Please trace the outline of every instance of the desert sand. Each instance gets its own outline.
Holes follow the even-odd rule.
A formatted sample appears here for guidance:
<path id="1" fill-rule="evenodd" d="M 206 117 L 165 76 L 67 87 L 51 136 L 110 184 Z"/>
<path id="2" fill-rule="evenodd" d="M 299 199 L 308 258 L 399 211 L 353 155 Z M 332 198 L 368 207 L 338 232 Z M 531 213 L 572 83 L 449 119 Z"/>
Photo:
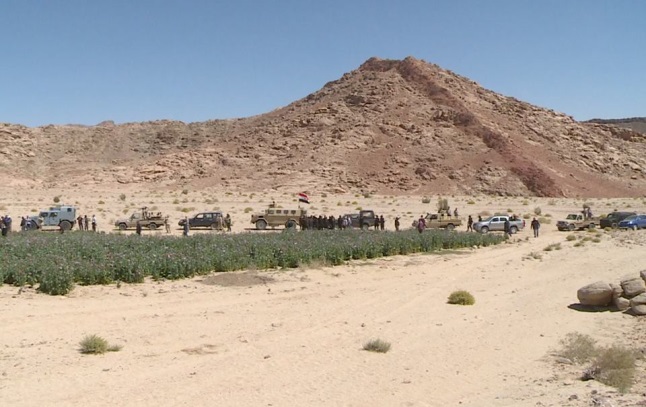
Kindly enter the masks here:
<path id="1" fill-rule="evenodd" d="M 644 199 L 566 199 L 474 196 L 447 198 L 464 215 L 502 211 L 533 215 L 536 207 L 549 222 L 542 225 L 541 236 L 535 239 L 528 228 L 500 246 L 352 262 L 338 267 L 317 266 L 284 270 L 254 270 L 197 277 L 187 280 L 103 286 L 78 286 L 67 296 L 56 297 L 38 293 L 34 288 L 0 287 L 0 404 L 7 406 L 215 406 L 587 406 L 600 401 L 616 406 L 639 405 L 646 390 L 643 368 L 632 390 L 624 395 L 596 381 L 580 382 L 581 367 L 557 363 L 552 355 L 568 332 L 588 334 L 603 344 L 619 343 L 638 348 L 645 347 L 644 319 L 617 312 L 580 312 L 568 307 L 577 302 L 576 292 L 581 286 L 600 280 L 616 282 L 626 274 L 637 275 L 645 267 L 646 231 L 603 232 L 599 242 L 576 247 L 554 225 L 556 220 L 590 202 L 596 215 L 626 208 L 645 211 Z M 249 209 L 258 210 L 273 200 L 284 207 L 296 206 L 296 193 L 197 191 L 165 190 L 141 191 L 94 187 L 90 190 L 1 191 L 0 210 L 16 219 L 50 205 L 54 196 L 61 196 L 61 202 L 79 205 L 81 214 L 98 215 L 100 231 L 113 233 L 111 223 L 125 213 L 145 205 L 169 214 L 174 225 L 181 216 L 215 208 L 232 214 L 235 233 L 247 233 Z M 437 196 L 425 205 L 420 196 L 311 195 L 311 212 L 337 215 L 354 211 L 359 206 L 385 214 L 390 231 L 395 216 L 401 216 L 405 228 L 420 214 L 434 210 Z M 86 356 L 79 352 L 79 341 L 92 333 L 124 347 L 118 352 Z M 474 306 L 447 305 L 447 296 L 456 289 L 468 290 L 477 298 Z M 392 343 L 390 352 L 382 354 L 363 351 L 362 344 L 375 337 Z M 543 251 L 551 243 L 561 243 L 562 250 Z"/>

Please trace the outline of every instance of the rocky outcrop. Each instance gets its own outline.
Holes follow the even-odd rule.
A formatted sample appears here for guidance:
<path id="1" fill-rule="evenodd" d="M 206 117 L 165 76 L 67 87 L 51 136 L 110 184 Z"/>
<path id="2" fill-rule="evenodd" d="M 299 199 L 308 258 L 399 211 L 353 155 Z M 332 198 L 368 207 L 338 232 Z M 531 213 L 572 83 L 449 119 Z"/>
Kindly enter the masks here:
<path id="1" fill-rule="evenodd" d="M 627 276 L 623 277 L 619 284 L 611 283 L 609 284 L 601 281 L 590 284 L 580 288 L 577 292 L 577 297 L 580 304 L 595 310 L 601 310 L 605 309 L 612 304 L 615 309 L 621 311 L 626 311 L 633 315 L 639 316 L 646 315 L 646 270 L 642 270 L 639 277 Z"/>
<path id="2" fill-rule="evenodd" d="M 607 283 L 599 281 L 580 288 L 577 292 L 577 298 L 582 305 L 595 306 L 605 306 L 609 305 L 613 298 L 613 288 Z"/>

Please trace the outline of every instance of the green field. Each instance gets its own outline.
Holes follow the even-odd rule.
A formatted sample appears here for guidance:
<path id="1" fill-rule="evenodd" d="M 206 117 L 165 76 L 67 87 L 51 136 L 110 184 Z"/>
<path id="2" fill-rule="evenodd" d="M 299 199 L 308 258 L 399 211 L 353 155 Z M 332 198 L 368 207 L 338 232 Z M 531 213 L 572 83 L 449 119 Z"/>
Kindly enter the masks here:
<path id="1" fill-rule="evenodd" d="M 205 234 L 188 237 L 164 237 L 76 232 L 63 234 L 45 233 L 16 233 L 0 240 L 0 280 L 6 284 L 36 286 L 43 292 L 56 295 L 66 294 L 77 284 L 87 285 L 108 284 L 115 282 L 140 283 L 148 276 L 154 279 L 180 279 L 202 274 L 248 269 L 294 268 L 312 263 L 338 265 L 354 259 L 366 259 L 396 255 L 497 244 L 505 239 L 499 235 L 439 231 L 427 231 L 421 234 L 414 230 L 394 232 L 349 230 L 345 231 L 331 230 L 258 234 L 248 233 L 227 235 L 219 234 Z"/>

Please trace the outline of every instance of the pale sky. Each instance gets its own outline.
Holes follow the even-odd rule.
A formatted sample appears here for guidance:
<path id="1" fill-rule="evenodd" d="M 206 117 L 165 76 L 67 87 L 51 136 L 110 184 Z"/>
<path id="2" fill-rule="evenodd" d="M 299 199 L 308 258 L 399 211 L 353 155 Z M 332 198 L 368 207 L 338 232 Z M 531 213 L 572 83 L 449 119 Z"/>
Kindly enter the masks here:
<path id="1" fill-rule="evenodd" d="M 304 97 L 359 66 L 370 57 L 401 59 L 410 56 L 431 62 L 469 78 L 494 91 L 574 116 L 578 120 L 646 116 L 646 0 L 538 0 L 457 0 L 453 1 L 383 0 L 107 0 L 0 0 L 0 121 L 35 126 L 50 124 L 95 124 L 108 119 L 118 123 L 168 119 L 190 122 L 248 116 L 264 113 Z"/>

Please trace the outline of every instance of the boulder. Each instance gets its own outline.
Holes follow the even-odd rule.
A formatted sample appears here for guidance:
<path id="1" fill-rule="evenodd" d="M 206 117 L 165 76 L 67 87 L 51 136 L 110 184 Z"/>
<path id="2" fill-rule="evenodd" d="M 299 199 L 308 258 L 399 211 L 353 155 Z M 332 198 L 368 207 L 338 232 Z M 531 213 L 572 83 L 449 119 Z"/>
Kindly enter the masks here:
<path id="1" fill-rule="evenodd" d="M 631 303 L 628 299 L 621 297 L 619 297 L 613 301 L 614 304 L 618 311 L 625 311 L 631 307 Z"/>
<path id="2" fill-rule="evenodd" d="M 639 295 L 634 297 L 630 300 L 630 306 L 633 307 L 637 305 L 645 305 L 646 303 L 646 293 L 643 293 Z"/>
<path id="3" fill-rule="evenodd" d="M 577 291 L 577 298 L 582 305 L 601 306 L 607 306 L 612 301 L 613 295 L 613 288 L 607 283 L 600 281 L 584 286 Z"/>
<path id="4" fill-rule="evenodd" d="M 640 270 L 640 275 L 642 279 L 646 282 L 646 269 L 641 271 Z"/>
<path id="5" fill-rule="evenodd" d="M 633 314 L 640 316 L 646 315 L 646 305 L 637 305 L 630 308 Z"/>
<path id="6" fill-rule="evenodd" d="M 610 286 L 612 289 L 613 290 L 612 299 L 615 300 L 623 295 L 623 290 L 620 285 L 612 283 L 610 283 Z"/>
<path id="7" fill-rule="evenodd" d="M 627 298 L 631 298 L 646 292 L 646 282 L 640 277 L 628 277 L 621 280 L 620 284 L 624 292 L 624 296 Z"/>

